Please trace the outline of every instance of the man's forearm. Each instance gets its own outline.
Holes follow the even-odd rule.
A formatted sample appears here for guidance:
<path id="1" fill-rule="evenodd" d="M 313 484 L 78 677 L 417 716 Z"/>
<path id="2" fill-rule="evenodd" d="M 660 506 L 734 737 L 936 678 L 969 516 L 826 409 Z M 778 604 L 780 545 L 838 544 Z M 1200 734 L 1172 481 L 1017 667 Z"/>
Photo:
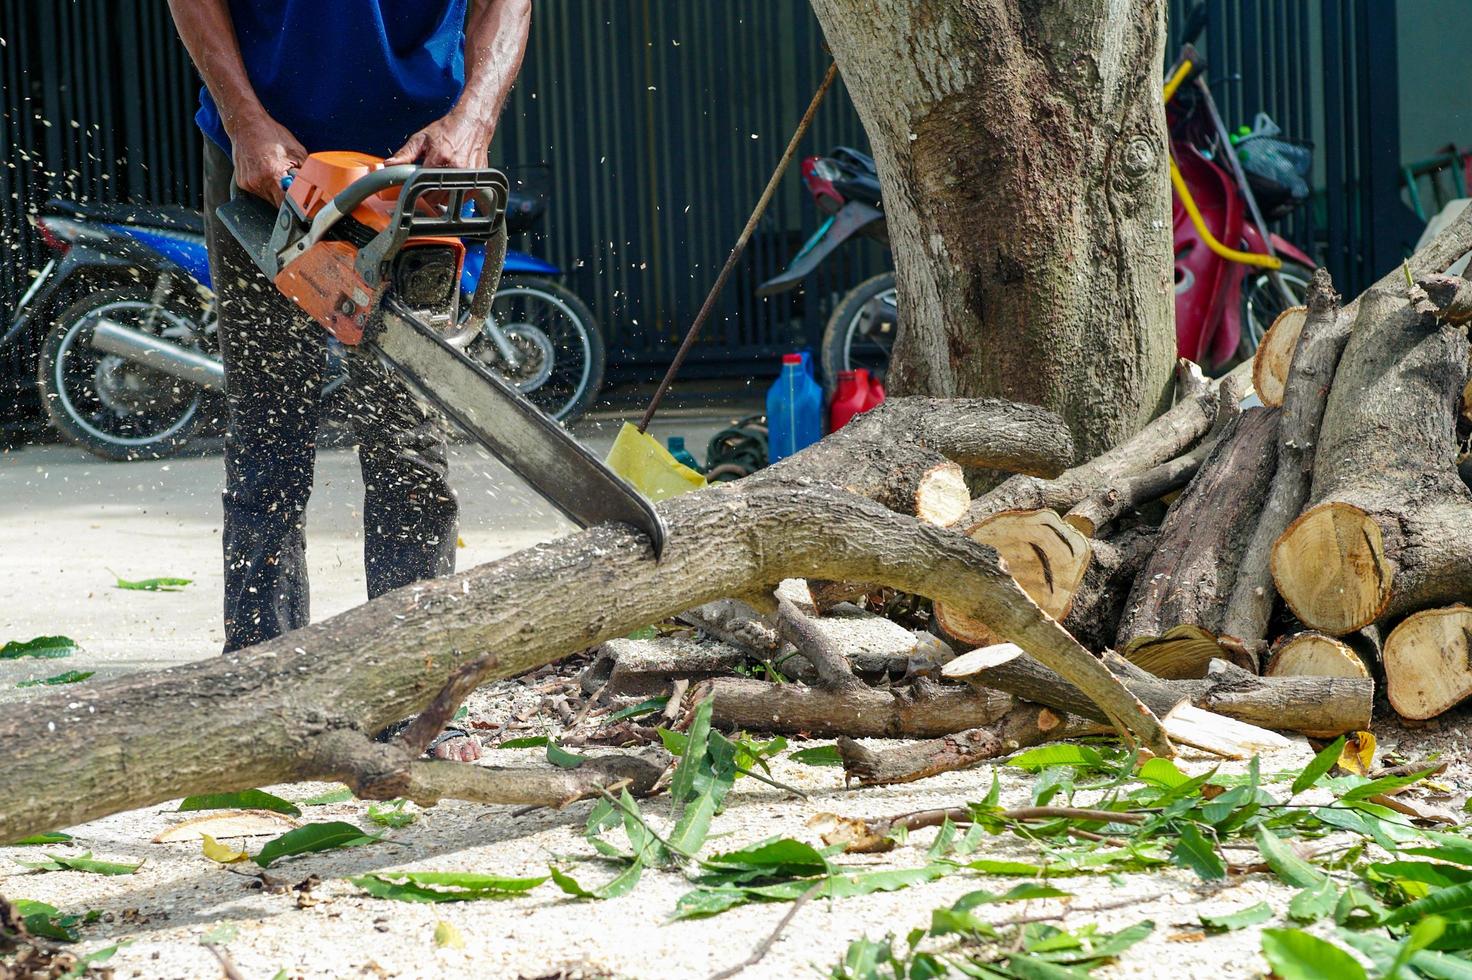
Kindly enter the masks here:
<path id="1" fill-rule="evenodd" d="M 168 0 L 179 34 L 215 102 L 227 133 L 233 134 L 240 124 L 256 120 L 265 113 L 245 70 L 227 0 Z"/>
<path id="2" fill-rule="evenodd" d="M 471 0 L 471 8 L 467 17 L 465 39 L 466 83 L 454 111 L 464 114 L 486 132 L 492 132 L 520 70 L 528 38 L 531 13 L 531 0 Z"/>

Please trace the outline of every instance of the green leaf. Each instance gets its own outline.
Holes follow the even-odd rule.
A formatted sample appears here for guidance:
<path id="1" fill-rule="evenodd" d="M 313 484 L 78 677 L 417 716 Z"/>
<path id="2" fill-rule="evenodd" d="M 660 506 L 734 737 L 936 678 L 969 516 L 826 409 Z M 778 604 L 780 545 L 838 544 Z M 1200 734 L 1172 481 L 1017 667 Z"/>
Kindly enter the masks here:
<path id="1" fill-rule="evenodd" d="M 1427 915 L 1441 915 L 1445 913 L 1458 912 L 1472 907 L 1472 883 L 1466 883 L 1439 889 L 1424 897 L 1393 910 L 1383 918 L 1385 925 L 1400 925 L 1414 922 Z"/>
<path id="2" fill-rule="evenodd" d="M 510 898 L 525 894 L 547 881 L 547 876 L 533 877 L 513 877 L 457 872 L 382 871 L 351 878 L 350 882 L 374 897 L 401 901 L 437 903 Z"/>
<path id="3" fill-rule="evenodd" d="M 0 660 L 11 660 L 27 657 L 42 659 L 54 659 L 68 657 L 79 650 L 80 646 L 71 638 L 63 636 L 41 636 L 25 641 L 8 641 L 0 649 Z"/>
<path id="4" fill-rule="evenodd" d="M 1332 880 L 1326 877 L 1322 881 L 1298 893 L 1289 903 L 1288 912 L 1289 917 L 1298 922 L 1309 923 L 1315 922 L 1328 916 L 1334 911 L 1339 901 L 1339 893 Z"/>
<path id="5" fill-rule="evenodd" d="M 19 861 L 23 866 L 42 871 L 72 870 L 112 876 L 134 874 L 143 865 L 141 861 L 133 864 L 104 861 L 93 859 L 90 851 L 78 856 L 66 856 L 47 853 L 47 860 L 35 862 Z"/>
<path id="6" fill-rule="evenodd" d="M 586 757 L 564 749 L 553 742 L 548 741 L 546 745 L 546 758 L 549 763 L 559 768 L 569 770 L 578 768 L 586 759 Z"/>
<path id="7" fill-rule="evenodd" d="M 1431 915 L 1418 922 L 1400 945 L 1394 961 L 1385 974 L 1389 977 L 1397 977 L 1402 967 L 1409 963 L 1416 953 L 1426 949 L 1439 939 L 1446 930 L 1447 922 L 1439 916 Z"/>
<path id="8" fill-rule="evenodd" d="M 1439 980 L 1472 980 L 1472 963 L 1460 957 L 1427 950 L 1413 954 L 1409 964 L 1418 972 Z M 1394 960 L 1400 946 L 1381 934 L 1343 930 L 1340 934 L 1344 941 L 1363 953 L 1373 961 L 1385 976 L 1384 972 Z"/>
<path id="9" fill-rule="evenodd" d="M 1042 865 L 1024 862 L 982 858 L 967 862 L 963 867 L 981 874 L 1020 877 L 1033 877 L 1045 874 L 1048 869 Z"/>
<path id="10" fill-rule="evenodd" d="M 1262 951 L 1275 973 L 1284 980 L 1369 980 L 1363 966 L 1348 952 L 1324 940 L 1298 929 L 1265 929 L 1262 935 Z"/>
<path id="11" fill-rule="evenodd" d="M 74 839 L 70 835 L 59 832 L 50 832 L 30 836 L 13 842 L 10 846 L 44 845 L 68 843 Z"/>
<path id="12" fill-rule="evenodd" d="M 822 853 L 807 843 L 793 839 L 772 837 L 744 848 L 712 855 L 701 863 L 711 872 L 700 879 L 710 881 L 714 876 L 725 882 L 734 877 L 752 878 L 753 874 L 766 878 L 799 877 L 825 874 L 831 867 Z"/>
<path id="13" fill-rule="evenodd" d="M 25 899 L 15 899 L 10 902 L 16 913 L 20 917 L 26 928 L 32 935 L 64 942 L 75 942 L 79 937 L 74 927 L 82 918 L 74 915 L 63 916 L 58 909 L 44 902 Z"/>
<path id="14" fill-rule="evenodd" d="M 1320 883 L 1327 876 L 1294 852 L 1291 846 L 1280 839 L 1268 828 L 1260 826 L 1255 839 L 1266 863 L 1287 884 L 1300 888 L 1310 888 Z"/>
<path id="15" fill-rule="evenodd" d="M 658 638 L 659 632 L 654 626 L 650 625 L 635 630 L 627 634 L 627 639 L 636 640 L 650 640 Z"/>
<path id="16" fill-rule="evenodd" d="M 1437 846 L 1431 847 L 1415 847 L 1401 848 L 1400 853 L 1434 858 L 1465 866 L 1472 866 L 1472 840 L 1456 835 L 1431 831 L 1425 831 L 1420 835 Z"/>
<path id="17" fill-rule="evenodd" d="M 1357 785 L 1340 795 L 1341 801 L 1346 802 L 1365 800 L 1370 797 L 1395 791 L 1422 781 L 1435 771 L 1434 767 L 1419 773 L 1395 776 L 1386 776 Z"/>
<path id="18" fill-rule="evenodd" d="M 956 866 L 943 863 L 935 863 L 917 868 L 894 869 L 821 877 L 801 878 L 761 885 L 722 885 L 714 887 L 698 887 L 680 898 L 672 916 L 675 920 L 709 916 L 749 902 L 794 901 L 817 885 L 817 898 L 842 898 L 898 890 L 914 884 L 932 881 L 954 872 Z"/>
<path id="19" fill-rule="evenodd" d="M 71 670 L 42 679 L 30 679 L 16 683 L 16 688 L 26 688 L 40 686 L 57 686 L 81 682 L 95 675 L 95 671 L 86 671 Z"/>
<path id="20" fill-rule="evenodd" d="M 417 818 L 417 813 L 403 809 L 408 801 L 403 798 L 388 802 L 371 804 L 367 814 L 368 819 L 378 825 L 398 829 L 414 823 Z"/>
<path id="21" fill-rule="evenodd" d="M 1141 781 L 1167 789 L 1171 789 L 1183 785 L 1191 779 L 1177 767 L 1167 759 L 1156 757 L 1147 760 L 1139 769 L 1137 776 Z"/>
<path id="22" fill-rule="evenodd" d="M 355 796 L 351 790 L 346 787 L 340 787 L 299 802 L 304 806 L 318 806 L 336 804 L 354 800 Z"/>
<path id="23" fill-rule="evenodd" d="M 301 811 L 297 806 L 282 798 L 258 789 L 250 789 L 232 793 L 208 794 L 193 795 L 182 800 L 178 808 L 179 812 L 221 809 L 260 809 L 300 817 Z M 352 799 L 350 791 L 347 798 Z M 312 805 L 309 800 L 306 805 Z"/>
<path id="24" fill-rule="evenodd" d="M 365 834 L 358 826 L 340 821 L 308 824 L 297 828 L 266 843 L 253 859 L 260 867 L 265 868 L 279 860 L 300 854 L 377 843 L 382 837 Z"/>
<path id="25" fill-rule="evenodd" d="M 464 949 L 466 945 L 464 938 L 458 928 L 448 921 L 441 920 L 436 923 L 434 934 L 435 947 Z"/>
<path id="26" fill-rule="evenodd" d="M 126 590 L 159 592 L 157 591 L 178 591 L 192 583 L 191 579 L 172 577 L 160 577 L 137 580 L 128 580 L 117 577 L 115 588 Z"/>
<path id="27" fill-rule="evenodd" d="M 843 763 L 842 758 L 836 746 L 829 745 L 803 749 L 793 752 L 787 757 L 791 760 L 808 766 L 835 767 L 841 767 Z"/>
<path id="28" fill-rule="evenodd" d="M 642 874 L 643 862 L 635 860 L 616 876 L 595 889 L 586 889 L 569 875 L 554 867 L 549 869 L 554 882 L 565 894 L 585 900 L 605 900 L 619 897 L 631 891 L 637 884 Z"/>
<path id="29" fill-rule="evenodd" d="M 1226 876 L 1226 866 L 1213 844 L 1205 838 L 1195 824 L 1184 823 L 1179 826 L 1179 840 L 1171 855 L 1172 863 L 1195 871 L 1203 880 L 1211 881 L 1223 880 Z"/>
<path id="30" fill-rule="evenodd" d="M 550 745 L 550 739 L 545 736 L 524 736 L 505 740 L 496 745 L 495 748 L 502 749 L 517 749 L 541 747 Z"/>
<path id="31" fill-rule="evenodd" d="M 1100 752 L 1088 746 L 1064 742 L 1036 748 L 1023 752 L 1011 758 L 1006 764 L 1012 767 L 1036 771 L 1052 766 L 1067 766 L 1091 769 L 1096 769 L 1103 765 L 1103 757 Z"/>
<path id="32" fill-rule="evenodd" d="M 675 825 L 668 837 L 670 844 L 681 854 L 694 854 L 699 850 L 708 833 L 711 820 L 721 808 L 726 796 L 734 784 L 736 747 L 718 732 L 712 732 L 709 726 L 714 697 L 708 697 L 698 705 L 687 735 L 688 739 L 684 752 L 671 779 L 670 796 L 674 804 Z"/>
<path id="33" fill-rule="evenodd" d="M 1345 736 L 1341 736 L 1316 754 L 1313 760 L 1294 781 L 1291 787 L 1291 795 L 1295 795 L 1306 790 L 1316 784 L 1318 780 L 1333 769 L 1342 754 L 1346 741 Z"/>
<path id="34" fill-rule="evenodd" d="M 1249 927 L 1272 919 L 1276 913 L 1267 902 L 1261 902 L 1255 905 L 1230 913 L 1215 915 L 1199 915 L 1199 922 L 1209 930 L 1227 932 Z"/>
<path id="35" fill-rule="evenodd" d="M 664 708 L 668 702 L 668 696 L 659 696 L 644 701 L 638 704 L 622 709 L 611 714 L 604 719 L 605 724 L 611 723 L 626 719 L 640 717 L 654 713 Z"/>

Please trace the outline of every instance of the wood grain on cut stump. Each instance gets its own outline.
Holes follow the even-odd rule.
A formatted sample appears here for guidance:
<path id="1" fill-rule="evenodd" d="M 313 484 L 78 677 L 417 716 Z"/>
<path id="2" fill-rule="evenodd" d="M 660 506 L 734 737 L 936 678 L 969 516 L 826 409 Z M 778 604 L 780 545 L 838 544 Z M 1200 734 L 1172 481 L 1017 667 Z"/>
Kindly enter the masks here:
<path id="1" fill-rule="evenodd" d="M 1307 306 L 1293 306 L 1281 312 L 1264 335 L 1253 360 L 1253 385 L 1262 403 L 1270 408 L 1282 406 L 1287 379 L 1296 348 L 1307 317 Z"/>
<path id="2" fill-rule="evenodd" d="M 1385 610 L 1391 595 L 1395 571 L 1386 559 L 1380 526 L 1364 510 L 1348 503 L 1332 502 L 1310 509 L 1290 525 L 1274 547 L 1271 563 L 1273 578 L 1278 591 L 1298 619 L 1328 634 L 1343 635 L 1373 623 Z"/>
<path id="3" fill-rule="evenodd" d="M 1426 610 L 1410 615 L 1393 630 L 1385 641 L 1383 653 L 1387 693 L 1392 706 L 1403 717 L 1419 720 L 1435 717 L 1472 695 L 1472 607 L 1457 605 L 1445 608 Z"/>
<path id="4" fill-rule="evenodd" d="M 1051 510 L 1005 511 L 987 518 L 972 529 L 968 535 L 972 540 L 995 549 L 1012 577 L 1043 611 L 1059 621 L 1067 615 L 1090 562 L 1091 548 L 1089 541 Z M 999 638 L 986 625 L 939 601 L 934 607 L 934 613 L 942 629 L 951 636 L 974 647 L 998 642 Z"/>
<path id="5" fill-rule="evenodd" d="M 1313 631 L 1305 631 L 1286 638 L 1277 645 L 1264 670 L 1264 676 L 1310 676 L 1367 678 L 1371 676 L 1369 670 L 1360 656 L 1345 641 Z"/>

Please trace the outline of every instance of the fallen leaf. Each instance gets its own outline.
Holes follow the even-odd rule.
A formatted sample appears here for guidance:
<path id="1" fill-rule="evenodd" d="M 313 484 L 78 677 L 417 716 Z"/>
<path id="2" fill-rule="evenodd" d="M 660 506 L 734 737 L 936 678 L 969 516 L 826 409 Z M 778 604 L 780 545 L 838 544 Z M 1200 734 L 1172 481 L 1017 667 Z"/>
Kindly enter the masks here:
<path id="1" fill-rule="evenodd" d="M 1361 776 L 1368 776 L 1373 766 L 1373 761 L 1377 743 L 1373 733 L 1366 731 L 1357 731 L 1347 736 L 1337 763 L 1340 768 L 1347 772 Z"/>
<path id="2" fill-rule="evenodd" d="M 178 591 L 192 583 L 190 579 L 174 577 L 158 577 L 139 580 L 128 580 L 118 577 L 115 584 L 116 588 L 124 590 L 157 592 L 164 591 Z"/>
<path id="3" fill-rule="evenodd" d="M 186 820 L 161 832 L 153 838 L 153 843 L 170 843 L 196 840 L 207 835 L 216 839 L 281 835 L 300 826 L 299 822 L 285 815 L 265 810 L 236 810 L 211 814 Z"/>
<path id="4" fill-rule="evenodd" d="M 231 864 L 246 860 L 249 856 L 247 852 L 235 849 L 219 842 L 208 834 L 201 834 L 202 850 L 205 857 L 217 863 L 224 864 Z"/>
<path id="5" fill-rule="evenodd" d="M 67 657 L 81 648 L 74 640 L 64 636 L 41 636 L 25 641 L 8 641 L 0 649 L 0 660 L 8 660 L 29 657 L 40 659 L 53 659 Z"/>
<path id="6" fill-rule="evenodd" d="M 215 810 L 268 810 L 294 817 L 301 816 L 301 811 L 294 804 L 270 793 L 257 789 L 249 789 L 230 793 L 203 794 L 186 797 L 178 807 L 178 811 Z"/>
<path id="7" fill-rule="evenodd" d="M 436 924 L 434 935 L 435 946 L 442 948 L 464 949 L 466 944 L 462 934 L 453 924 L 440 919 Z"/>
<path id="8" fill-rule="evenodd" d="M 38 686 L 56 686 L 77 683 L 86 680 L 95 675 L 95 671 L 83 671 L 71 670 L 60 674 L 45 678 L 25 680 L 17 683 L 16 688 L 26 688 Z"/>

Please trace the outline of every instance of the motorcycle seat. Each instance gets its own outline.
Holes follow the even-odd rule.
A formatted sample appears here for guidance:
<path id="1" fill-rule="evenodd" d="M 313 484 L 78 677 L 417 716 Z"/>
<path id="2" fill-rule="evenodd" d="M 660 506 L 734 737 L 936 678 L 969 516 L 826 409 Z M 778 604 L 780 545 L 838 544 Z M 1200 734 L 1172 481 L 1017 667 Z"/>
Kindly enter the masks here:
<path id="1" fill-rule="evenodd" d="M 47 211 L 108 223 L 181 231 L 203 234 L 203 219 L 199 212 L 180 206 L 160 206 L 111 202 L 86 202 L 57 198 L 46 201 Z"/>
<path id="2" fill-rule="evenodd" d="M 540 220 L 547 208 L 547 196 L 540 194 L 526 194 L 514 190 L 510 192 L 505 210 L 505 216 L 508 233 L 513 235 L 530 231 Z"/>

